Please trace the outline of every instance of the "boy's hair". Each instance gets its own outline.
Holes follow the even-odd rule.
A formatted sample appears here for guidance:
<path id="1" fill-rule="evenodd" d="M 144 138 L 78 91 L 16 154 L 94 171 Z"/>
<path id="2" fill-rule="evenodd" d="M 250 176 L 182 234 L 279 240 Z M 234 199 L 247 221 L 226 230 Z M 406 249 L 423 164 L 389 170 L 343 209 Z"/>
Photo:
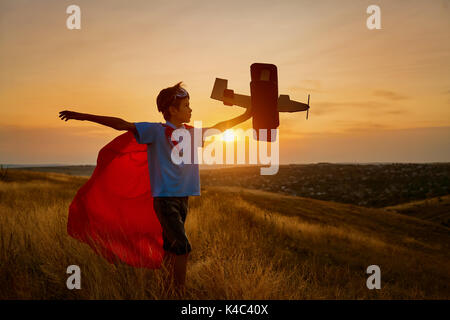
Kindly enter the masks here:
<path id="1" fill-rule="evenodd" d="M 166 88 L 160 91 L 158 95 L 156 100 L 158 109 L 159 112 L 163 113 L 164 119 L 168 121 L 170 116 L 169 107 L 173 106 L 179 109 L 181 99 L 185 98 L 185 97 L 189 98 L 189 94 L 185 89 L 181 87 L 182 83 L 181 81 L 175 85 L 171 87 Z"/>

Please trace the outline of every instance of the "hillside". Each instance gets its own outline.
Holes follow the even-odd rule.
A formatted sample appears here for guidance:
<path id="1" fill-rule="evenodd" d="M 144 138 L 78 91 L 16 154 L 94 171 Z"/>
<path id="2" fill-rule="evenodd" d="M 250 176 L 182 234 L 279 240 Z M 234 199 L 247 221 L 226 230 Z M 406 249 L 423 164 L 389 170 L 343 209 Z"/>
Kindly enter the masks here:
<path id="1" fill-rule="evenodd" d="M 383 208 L 386 210 L 392 211 L 410 216 L 415 217 L 433 222 L 441 224 L 447 227 L 450 227 L 450 195 L 445 196 L 437 197 L 419 201 L 415 201 L 388 207 Z"/>
<path id="2" fill-rule="evenodd" d="M 368 164 L 349 164 L 318 163 L 310 164 L 280 165 L 278 174 L 265 176 L 260 175 L 260 166 L 241 166 L 201 165 L 200 175 L 203 186 L 231 186 L 257 189 L 284 194 L 337 202 L 353 204 L 367 207 L 378 208 L 427 199 L 450 194 L 450 163 L 390 163 Z M 60 166 L 58 167 L 31 167 L 25 169 L 36 171 L 61 173 L 82 176 L 91 176 L 95 166 Z"/>
<path id="3" fill-rule="evenodd" d="M 450 233 L 448 227 L 390 211 L 237 187 L 205 186 L 202 191 L 202 197 L 191 197 L 186 230 L 193 248 L 188 265 L 186 299 L 409 299 L 450 298 Z M 85 245 L 69 237 L 66 232 L 67 214 L 68 207 L 76 192 L 87 179 L 62 174 L 12 170 L 7 180 L 0 183 L 0 298 L 63 299 L 169 299 L 173 298 L 162 285 L 160 270 L 135 269 L 125 265 L 112 265 L 96 255 Z M 67 265 L 78 264 L 82 271 L 82 290 L 69 291 L 65 286 Z M 373 263 L 381 267 L 381 290 L 367 290 L 365 269 Z"/>
<path id="4" fill-rule="evenodd" d="M 366 207 L 379 208 L 446 195 L 450 194 L 450 163 L 430 163 L 424 164 L 404 163 L 382 164 L 343 164 L 320 163 L 314 164 L 282 165 L 277 174 L 264 176 L 260 174 L 260 168 L 253 166 L 234 168 L 225 168 L 218 170 L 204 170 L 201 174 L 201 181 L 204 186 L 233 186 L 257 189 L 284 194 L 358 205 Z"/>

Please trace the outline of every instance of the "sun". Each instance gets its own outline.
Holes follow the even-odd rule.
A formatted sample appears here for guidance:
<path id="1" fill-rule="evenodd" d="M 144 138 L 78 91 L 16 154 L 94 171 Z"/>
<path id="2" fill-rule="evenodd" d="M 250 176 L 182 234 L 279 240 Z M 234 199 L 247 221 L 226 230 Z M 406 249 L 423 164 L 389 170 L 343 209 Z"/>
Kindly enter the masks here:
<path id="1" fill-rule="evenodd" d="M 222 136 L 222 140 L 227 142 L 232 141 L 236 140 L 235 139 L 235 135 L 232 129 L 229 129 L 225 131 Z"/>

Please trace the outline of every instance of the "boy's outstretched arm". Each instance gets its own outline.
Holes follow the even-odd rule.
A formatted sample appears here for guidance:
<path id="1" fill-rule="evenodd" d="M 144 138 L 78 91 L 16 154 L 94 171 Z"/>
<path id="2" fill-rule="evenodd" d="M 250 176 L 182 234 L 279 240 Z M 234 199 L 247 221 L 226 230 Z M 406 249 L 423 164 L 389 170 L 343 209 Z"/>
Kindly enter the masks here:
<path id="1" fill-rule="evenodd" d="M 89 121 L 97 123 L 106 126 L 110 127 L 117 130 L 128 130 L 132 132 L 137 134 L 136 128 L 134 123 L 131 123 L 119 118 L 113 117 L 103 116 L 88 114 L 80 113 L 72 111 L 65 110 L 60 112 L 59 115 L 60 119 L 66 121 L 71 119 L 83 121 Z"/>
<path id="2" fill-rule="evenodd" d="M 225 131 L 251 118 L 252 114 L 252 109 L 250 105 L 243 114 L 237 117 L 233 118 L 232 119 L 220 122 L 213 126 L 212 128 L 217 129 L 221 131 Z"/>

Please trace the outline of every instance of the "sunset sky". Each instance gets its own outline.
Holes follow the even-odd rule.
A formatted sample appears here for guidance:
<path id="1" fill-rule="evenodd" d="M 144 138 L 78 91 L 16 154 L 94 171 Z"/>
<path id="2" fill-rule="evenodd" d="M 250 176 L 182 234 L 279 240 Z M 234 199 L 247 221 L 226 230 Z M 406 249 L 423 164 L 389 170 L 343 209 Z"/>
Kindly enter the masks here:
<path id="1" fill-rule="evenodd" d="M 450 161 L 450 0 L 424 1 L 399 0 L 383 1 L 296 0 L 292 1 L 228 1 L 70 0 L 0 0 L 0 164 L 95 164 L 98 150 L 121 132 L 88 122 L 60 121 L 58 112 L 65 109 L 88 113 L 120 117 L 128 121 L 162 122 L 163 118 L 156 108 L 156 95 L 162 89 L 183 80 L 191 97 L 190 102 L 193 112 L 191 122 L 202 120 L 205 127 L 240 114 L 245 110 L 238 107 L 230 107 L 209 98 L 216 77 L 228 79 L 228 86 L 237 93 L 250 94 L 250 65 L 255 62 L 277 64 L 279 93 L 288 94 L 295 100 L 306 102 L 307 95 L 311 93 L 311 108 L 308 121 L 304 112 L 280 114 L 280 163 L 340 162 L 421 162 Z M 66 9 L 71 3 L 81 7 L 81 30 L 66 29 Z M 367 7 L 375 3 L 381 7 L 381 30 L 370 30 L 366 27 Z M 251 120 L 238 127 L 251 128 Z"/>

